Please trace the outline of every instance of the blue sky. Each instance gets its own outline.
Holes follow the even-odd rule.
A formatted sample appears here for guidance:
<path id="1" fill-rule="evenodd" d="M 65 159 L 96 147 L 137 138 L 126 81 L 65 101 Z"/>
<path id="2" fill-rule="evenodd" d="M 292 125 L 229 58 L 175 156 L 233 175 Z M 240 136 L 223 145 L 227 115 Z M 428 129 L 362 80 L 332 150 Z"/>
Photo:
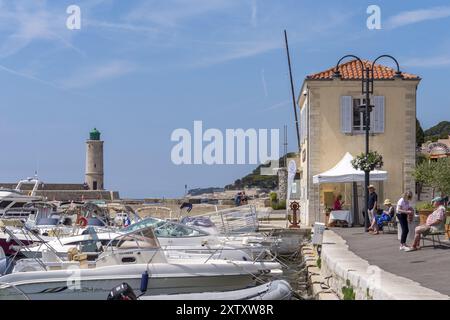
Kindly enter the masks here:
<path id="1" fill-rule="evenodd" d="M 344 1 L 194 0 L 124 1 L 114 0 L 66 1 L 24 1 L 0 0 L 0 66 L 1 102 L 0 131 L 3 152 L 0 162 L 0 181 L 13 181 L 32 175 L 37 168 L 41 180 L 48 182 L 83 182 L 85 147 L 84 142 L 93 126 L 99 129 L 105 142 L 105 186 L 129 197 L 180 196 L 186 183 L 189 188 L 225 185 L 244 175 L 254 167 L 250 165 L 176 166 L 170 161 L 170 152 L 174 144 L 169 137 L 175 128 L 192 129 L 194 120 L 202 120 L 205 128 L 282 128 L 285 123 L 289 126 L 289 149 L 294 150 L 296 144 L 288 74 L 284 48 L 283 29 L 288 29 L 295 83 L 297 91 L 306 74 L 330 68 L 343 54 L 354 53 L 367 60 L 386 52 L 397 57 L 403 70 L 423 77 L 418 93 L 418 117 L 426 128 L 445 118 L 450 106 L 447 75 L 450 71 L 450 4 L 446 1 Z M 382 30 L 366 29 L 366 9 L 371 3 L 381 6 Z M 81 7 L 81 30 L 67 30 L 66 25 L 66 9 L 71 3 Z"/>

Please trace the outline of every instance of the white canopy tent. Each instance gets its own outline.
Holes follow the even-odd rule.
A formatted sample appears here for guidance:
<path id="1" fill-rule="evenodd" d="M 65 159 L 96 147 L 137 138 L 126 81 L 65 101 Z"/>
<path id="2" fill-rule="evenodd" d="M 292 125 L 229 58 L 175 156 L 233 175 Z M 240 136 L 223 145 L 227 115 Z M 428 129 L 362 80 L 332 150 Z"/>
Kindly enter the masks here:
<path id="1" fill-rule="evenodd" d="M 354 168 L 351 163 L 353 156 L 347 152 L 341 160 L 332 168 L 320 174 L 313 176 L 313 184 L 328 183 L 343 183 L 360 182 L 364 182 L 365 175 L 364 171 L 358 170 Z M 376 170 L 370 172 L 370 181 L 382 181 L 387 180 L 388 175 L 386 171 Z"/>
<path id="2" fill-rule="evenodd" d="M 354 200 L 352 201 L 353 221 L 357 222 L 359 219 L 357 199 L 357 191 L 356 182 L 364 182 L 365 178 L 365 172 L 354 168 L 351 163 L 353 156 L 347 152 L 339 162 L 332 168 L 320 174 L 313 176 L 313 184 L 332 183 L 352 183 L 353 186 L 352 191 Z M 370 181 L 385 181 L 388 177 L 388 172 L 379 170 L 375 170 L 370 172 Z"/>

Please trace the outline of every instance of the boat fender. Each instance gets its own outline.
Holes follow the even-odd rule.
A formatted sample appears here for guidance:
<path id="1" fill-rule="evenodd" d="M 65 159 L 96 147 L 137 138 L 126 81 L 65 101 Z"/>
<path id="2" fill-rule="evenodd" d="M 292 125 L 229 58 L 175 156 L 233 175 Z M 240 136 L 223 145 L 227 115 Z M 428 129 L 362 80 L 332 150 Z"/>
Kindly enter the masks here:
<path id="1" fill-rule="evenodd" d="M 149 275 L 147 269 L 146 271 L 142 273 L 140 287 L 140 291 L 143 293 L 147 291 L 148 285 L 148 281 Z"/>
<path id="2" fill-rule="evenodd" d="M 86 226 L 88 222 L 86 218 L 84 217 L 79 217 L 77 220 L 76 224 L 82 227 L 85 227 Z"/>

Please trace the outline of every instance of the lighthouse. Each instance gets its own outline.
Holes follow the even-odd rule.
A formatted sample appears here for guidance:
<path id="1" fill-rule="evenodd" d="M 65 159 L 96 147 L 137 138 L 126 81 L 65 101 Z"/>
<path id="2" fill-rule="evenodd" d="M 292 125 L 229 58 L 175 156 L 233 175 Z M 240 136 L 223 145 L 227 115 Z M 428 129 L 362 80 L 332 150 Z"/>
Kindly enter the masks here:
<path id="1" fill-rule="evenodd" d="M 104 190 L 104 182 L 103 159 L 103 141 L 100 140 L 100 133 L 95 127 L 90 133 L 89 138 L 86 142 L 86 158 L 85 181 L 88 186 L 90 190 Z"/>

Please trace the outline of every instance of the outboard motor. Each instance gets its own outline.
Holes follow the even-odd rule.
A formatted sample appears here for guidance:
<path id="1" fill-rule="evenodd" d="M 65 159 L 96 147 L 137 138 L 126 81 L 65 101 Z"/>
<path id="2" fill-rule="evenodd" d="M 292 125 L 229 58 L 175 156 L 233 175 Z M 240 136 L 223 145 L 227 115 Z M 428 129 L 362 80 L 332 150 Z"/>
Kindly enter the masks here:
<path id="1" fill-rule="evenodd" d="M 137 298 L 132 288 L 126 283 L 122 283 L 122 284 L 112 289 L 107 298 L 107 300 L 137 300 Z"/>

